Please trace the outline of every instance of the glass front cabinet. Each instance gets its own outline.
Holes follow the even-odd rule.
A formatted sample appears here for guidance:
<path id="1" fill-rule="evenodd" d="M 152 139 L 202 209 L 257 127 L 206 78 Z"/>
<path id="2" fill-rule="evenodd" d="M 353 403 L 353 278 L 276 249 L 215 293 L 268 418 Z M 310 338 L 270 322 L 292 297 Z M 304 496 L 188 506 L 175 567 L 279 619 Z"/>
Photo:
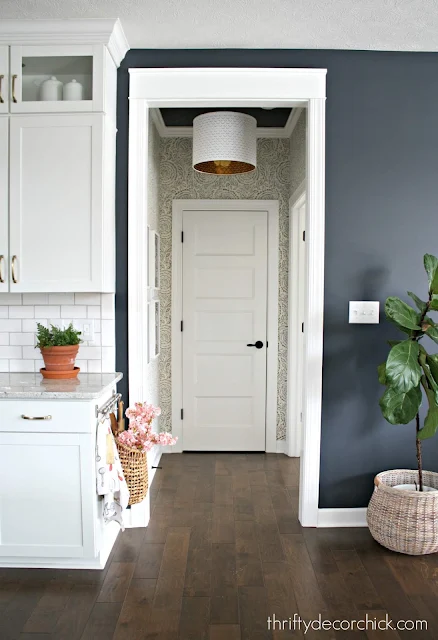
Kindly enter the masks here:
<path id="1" fill-rule="evenodd" d="M 105 67 L 110 61 L 106 59 L 109 55 L 104 45 L 21 46 L 0 46 L 0 75 L 1 81 L 0 96 L 0 113 L 105 112 Z"/>

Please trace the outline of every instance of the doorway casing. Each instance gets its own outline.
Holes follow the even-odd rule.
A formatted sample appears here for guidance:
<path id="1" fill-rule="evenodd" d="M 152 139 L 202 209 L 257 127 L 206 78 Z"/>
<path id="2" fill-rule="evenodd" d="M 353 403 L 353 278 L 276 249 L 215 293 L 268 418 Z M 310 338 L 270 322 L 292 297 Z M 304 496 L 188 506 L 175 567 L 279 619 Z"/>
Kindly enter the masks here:
<path id="1" fill-rule="evenodd" d="M 306 278 L 303 422 L 303 452 L 301 464 L 299 518 L 302 526 L 318 526 L 322 384 L 324 268 L 325 178 L 325 119 L 326 69 L 244 69 L 228 68 L 130 69 L 130 97 L 128 205 L 128 269 L 129 393 L 132 401 L 143 399 L 147 360 L 145 356 L 147 344 L 143 329 L 146 310 L 147 266 L 146 236 L 147 224 L 148 129 L 150 108 L 171 107 L 185 108 L 190 107 L 287 106 L 307 108 L 307 157 Z"/>

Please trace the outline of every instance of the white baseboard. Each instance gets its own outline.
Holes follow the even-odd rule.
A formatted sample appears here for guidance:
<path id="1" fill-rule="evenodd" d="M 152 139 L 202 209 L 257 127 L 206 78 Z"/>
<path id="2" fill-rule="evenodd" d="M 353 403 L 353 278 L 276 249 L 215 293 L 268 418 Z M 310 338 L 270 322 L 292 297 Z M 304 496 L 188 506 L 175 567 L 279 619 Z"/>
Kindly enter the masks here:
<path id="1" fill-rule="evenodd" d="M 276 443 L 276 453 L 280 454 L 279 453 L 287 455 L 287 441 L 285 440 L 277 440 Z"/>
<path id="2" fill-rule="evenodd" d="M 366 516 L 367 508 L 332 508 L 330 509 L 318 509 L 318 528 L 341 527 L 367 527 Z"/>

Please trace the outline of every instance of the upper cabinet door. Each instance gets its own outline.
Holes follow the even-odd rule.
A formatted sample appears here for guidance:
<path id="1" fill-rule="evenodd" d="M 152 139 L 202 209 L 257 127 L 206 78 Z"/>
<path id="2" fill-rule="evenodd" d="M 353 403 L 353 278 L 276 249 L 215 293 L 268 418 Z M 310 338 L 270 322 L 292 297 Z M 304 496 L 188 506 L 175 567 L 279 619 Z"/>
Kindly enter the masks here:
<path id="1" fill-rule="evenodd" d="M 4 113 L 8 113 L 9 109 L 9 47 L 5 46 L 0 46 L 0 114 Z"/>
<path id="2" fill-rule="evenodd" d="M 9 192 L 9 168 L 8 163 L 9 155 L 8 151 L 9 147 L 9 118 L 0 115 L 0 292 L 5 292 L 9 291 L 8 272 L 9 259 L 8 250 L 9 241 L 8 216 Z"/>
<path id="3" fill-rule="evenodd" d="M 76 114 L 78 115 L 20 116 L 10 118 L 10 292 L 75 292 L 103 290 L 103 219 L 103 154 L 104 116 L 96 114 Z"/>
<path id="4" fill-rule="evenodd" d="M 63 45 L 61 46 L 11 46 L 10 51 L 11 58 L 10 85 L 10 112 L 16 113 L 90 112 L 95 111 L 101 112 L 105 109 L 103 103 L 104 85 L 104 60 L 105 48 L 100 45 L 93 46 L 83 45 L 71 46 Z"/>

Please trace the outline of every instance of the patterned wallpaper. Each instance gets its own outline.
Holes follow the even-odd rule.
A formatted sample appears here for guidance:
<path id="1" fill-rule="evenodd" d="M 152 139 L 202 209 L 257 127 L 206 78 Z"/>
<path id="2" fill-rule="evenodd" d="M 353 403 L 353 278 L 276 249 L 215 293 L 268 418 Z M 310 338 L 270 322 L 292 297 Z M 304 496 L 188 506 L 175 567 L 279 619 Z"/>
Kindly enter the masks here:
<path id="1" fill-rule="evenodd" d="M 285 439 L 286 430 L 287 398 L 288 266 L 288 202 L 290 195 L 290 172 L 289 139 L 258 139 L 258 165 L 255 172 L 236 176 L 213 176 L 200 174 L 193 171 L 191 163 L 192 157 L 192 140 L 188 138 L 163 138 L 161 143 L 159 206 L 160 213 L 159 226 L 161 237 L 161 342 L 160 371 L 160 403 L 162 410 L 161 429 L 171 430 L 171 270 L 172 248 L 172 199 L 279 199 L 280 221 L 279 264 L 279 345 L 277 423 L 277 439 Z"/>
<path id="2" fill-rule="evenodd" d="M 304 108 L 295 127 L 290 140 L 290 157 L 291 179 L 291 196 L 304 180 L 306 175 L 306 136 L 307 110 Z"/>
<path id="3" fill-rule="evenodd" d="M 159 183 L 160 161 L 160 138 L 155 126 L 150 120 L 149 122 L 148 172 L 147 210 L 148 224 L 151 230 L 158 230 L 159 224 Z M 145 399 L 156 405 L 160 405 L 159 380 L 159 356 L 148 364 L 146 370 L 146 395 Z M 153 297 L 158 300 L 162 292 L 154 291 Z M 154 423 L 156 428 L 160 425 L 161 418 L 160 418 Z"/>

